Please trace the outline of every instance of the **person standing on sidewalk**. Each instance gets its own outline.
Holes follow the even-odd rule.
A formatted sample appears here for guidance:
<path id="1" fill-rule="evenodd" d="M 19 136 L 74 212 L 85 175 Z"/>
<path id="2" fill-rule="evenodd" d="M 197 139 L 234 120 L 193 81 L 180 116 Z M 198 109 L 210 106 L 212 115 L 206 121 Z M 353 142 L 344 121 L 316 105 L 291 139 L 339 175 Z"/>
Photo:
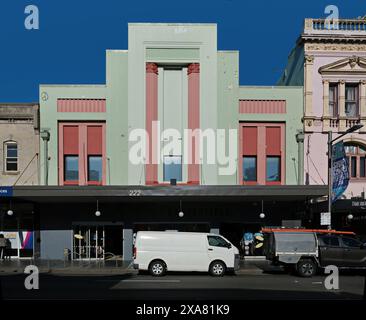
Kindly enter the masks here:
<path id="1" fill-rule="evenodd" d="M 11 246 L 11 242 L 9 238 L 4 239 L 6 240 L 5 256 L 5 260 L 6 259 L 10 260 L 11 258 L 11 252 L 12 248 Z"/>
<path id="2" fill-rule="evenodd" d="M 6 239 L 5 239 L 3 234 L 0 234 L 0 259 L 4 260 L 5 258 L 6 241 Z"/>

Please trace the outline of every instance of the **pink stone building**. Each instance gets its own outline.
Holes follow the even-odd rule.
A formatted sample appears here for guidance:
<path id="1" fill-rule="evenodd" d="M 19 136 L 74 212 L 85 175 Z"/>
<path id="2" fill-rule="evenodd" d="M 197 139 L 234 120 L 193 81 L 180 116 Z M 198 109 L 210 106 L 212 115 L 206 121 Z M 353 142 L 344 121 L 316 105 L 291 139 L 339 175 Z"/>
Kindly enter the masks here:
<path id="1" fill-rule="evenodd" d="M 304 28 L 288 58 L 288 64 L 279 82 L 283 85 L 304 85 L 304 114 L 303 118 L 304 134 L 304 175 L 305 184 L 313 185 L 327 184 L 327 146 L 328 132 L 332 131 L 334 139 L 356 124 L 361 123 L 364 127 L 343 137 L 346 152 L 349 158 L 351 182 L 343 195 L 343 199 L 365 198 L 366 180 L 366 25 L 366 19 L 340 20 L 328 23 L 323 19 L 305 19 Z M 354 201 L 348 200 L 349 205 L 345 206 L 343 211 L 346 215 L 355 210 L 353 205 Z"/>

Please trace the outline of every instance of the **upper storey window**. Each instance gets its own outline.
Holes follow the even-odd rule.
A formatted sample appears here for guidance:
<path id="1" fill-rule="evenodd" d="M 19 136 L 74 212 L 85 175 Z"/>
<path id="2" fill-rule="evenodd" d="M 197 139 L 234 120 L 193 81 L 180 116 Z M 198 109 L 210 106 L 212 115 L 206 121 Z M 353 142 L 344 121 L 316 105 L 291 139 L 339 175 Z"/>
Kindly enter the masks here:
<path id="1" fill-rule="evenodd" d="M 5 142 L 4 146 L 5 164 L 5 172 L 17 172 L 18 170 L 18 146 L 16 142 L 14 141 L 7 141 L 9 142 Z"/>
<path id="2" fill-rule="evenodd" d="M 106 180 L 105 173 L 105 122 L 78 123 L 74 122 L 61 122 L 59 125 L 59 183 L 62 185 L 104 185 Z"/>
<path id="3" fill-rule="evenodd" d="M 336 126 L 339 120 L 339 126 L 342 130 L 347 127 L 351 126 L 360 116 L 363 116 L 364 106 L 366 99 L 366 58 L 353 55 L 349 57 L 338 60 L 326 65 L 321 66 L 318 71 L 322 78 L 323 84 L 323 115 L 327 118 L 341 118 L 334 121 L 326 121 L 325 126 L 331 125 L 332 127 Z"/>
<path id="4" fill-rule="evenodd" d="M 353 143 L 346 143 L 345 146 L 345 152 L 349 159 L 350 172 L 350 176 L 352 180 L 357 179 L 365 179 L 366 177 L 366 150 L 365 146 L 359 144 Z"/>
<path id="5" fill-rule="evenodd" d="M 359 112 L 358 111 L 359 99 L 358 90 L 358 86 L 354 84 L 346 84 L 345 87 L 345 113 L 347 117 L 358 117 Z"/>
<path id="6" fill-rule="evenodd" d="M 329 115 L 333 117 L 337 117 L 338 113 L 338 85 L 335 83 L 331 83 L 329 86 Z"/>
<path id="7" fill-rule="evenodd" d="M 241 170 L 240 175 L 243 185 L 279 185 L 285 183 L 284 177 L 285 159 L 285 124 L 281 123 L 253 123 L 241 123 L 241 140 L 240 145 L 241 161 L 240 166 Z"/>
<path id="8" fill-rule="evenodd" d="M 346 83 L 344 87 L 344 103 L 343 107 L 345 116 L 349 118 L 357 118 L 359 115 L 359 105 L 360 103 L 359 88 L 358 84 L 354 83 Z M 338 83 L 329 83 L 329 116 L 333 117 L 337 117 L 342 114 L 341 112 L 342 106 L 340 103 L 340 89 Z"/>

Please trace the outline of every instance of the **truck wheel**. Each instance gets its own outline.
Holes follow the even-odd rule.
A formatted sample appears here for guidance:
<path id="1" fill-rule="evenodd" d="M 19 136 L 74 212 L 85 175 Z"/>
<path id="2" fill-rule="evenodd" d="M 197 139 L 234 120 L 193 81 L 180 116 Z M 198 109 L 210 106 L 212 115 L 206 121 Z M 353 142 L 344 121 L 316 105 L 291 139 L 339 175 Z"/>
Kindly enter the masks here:
<path id="1" fill-rule="evenodd" d="M 154 260 L 156 261 L 152 261 L 149 266 L 149 271 L 152 276 L 161 276 L 165 275 L 166 271 L 166 266 L 164 262 L 160 260 Z"/>
<path id="2" fill-rule="evenodd" d="M 224 275 L 226 271 L 226 266 L 223 262 L 219 261 L 215 261 L 211 263 L 209 270 L 209 272 L 212 276 L 219 277 Z"/>
<path id="3" fill-rule="evenodd" d="M 312 260 L 308 259 L 303 259 L 305 260 L 300 260 L 297 265 L 297 270 L 298 274 L 302 277 L 311 277 L 315 275 L 316 273 L 317 267 L 316 263 Z"/>

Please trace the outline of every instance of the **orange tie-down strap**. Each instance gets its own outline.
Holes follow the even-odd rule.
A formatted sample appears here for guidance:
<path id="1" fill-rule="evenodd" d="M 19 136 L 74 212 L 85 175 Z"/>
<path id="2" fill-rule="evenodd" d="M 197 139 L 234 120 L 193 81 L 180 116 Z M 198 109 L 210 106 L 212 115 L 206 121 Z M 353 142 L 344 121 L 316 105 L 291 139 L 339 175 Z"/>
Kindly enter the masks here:
<path id="1" fill-rule="evenodd" d="M 288 228 L 262 228 L 261 231 L 262 233 L 281 232 L 310 232 L 326 234 L 338 234 L 351 235 L 355 235 L 355 233 L 350 231 L 340 231 L 324 229 L 306 229 Z"/>

